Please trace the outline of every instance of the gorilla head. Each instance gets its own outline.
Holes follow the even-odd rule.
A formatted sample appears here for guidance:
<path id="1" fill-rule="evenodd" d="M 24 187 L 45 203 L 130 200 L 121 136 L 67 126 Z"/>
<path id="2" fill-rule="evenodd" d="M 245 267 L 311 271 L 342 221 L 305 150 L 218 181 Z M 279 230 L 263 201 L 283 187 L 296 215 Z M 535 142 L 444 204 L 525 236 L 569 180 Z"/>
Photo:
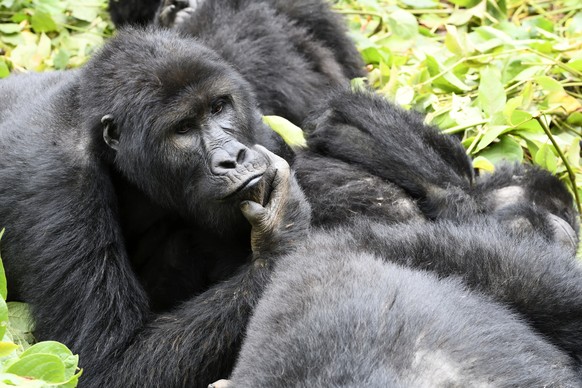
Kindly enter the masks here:
<path id="1" fill-rule="evenodd" d="M 83 76 L 87 83 L 81 92 L 82 111 L 87 112 L 86 123 L 91 129 L 97 149 L 109 154 L 115 170 L 145 193 L 151 200 L 168 209 L 185 210 L 199 222 L 222 228 L 236 219 L 243 221 L 238 205 L 248 188 L 256 184 L 265 171 L 268 163 L 264 153 L 252 147 L 256 144 L 263 144 L 273 151 L 278 152 L 276 136 L 261 122 L 251 88 L 243 78 L 214 52 L 190 39 L 183 38 L 172 32 L 129 29 L 122 32 L 85 66 Z"/>

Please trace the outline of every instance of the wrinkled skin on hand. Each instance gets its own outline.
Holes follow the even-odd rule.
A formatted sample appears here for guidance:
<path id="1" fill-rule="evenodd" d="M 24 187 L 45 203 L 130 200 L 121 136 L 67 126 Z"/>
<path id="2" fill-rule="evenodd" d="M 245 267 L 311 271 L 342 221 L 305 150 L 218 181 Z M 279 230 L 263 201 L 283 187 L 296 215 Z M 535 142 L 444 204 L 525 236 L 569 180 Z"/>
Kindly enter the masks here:
<path id="1" fill-rule="evenodd" d="M 287 162 L 282 158 L 269 151 L 258 144 L 254 148 L 265 155 L 270 165 L 258 183 L 250 190 L 240 205 L 243 214 L 252 226 L 251 235 L 251 246 L 253 254 L 253 259 L 261 258 L 262 259 L 285 254 L 306 237 L 309 229 L 311 214 L 310 207 L 294 176 Z"/>

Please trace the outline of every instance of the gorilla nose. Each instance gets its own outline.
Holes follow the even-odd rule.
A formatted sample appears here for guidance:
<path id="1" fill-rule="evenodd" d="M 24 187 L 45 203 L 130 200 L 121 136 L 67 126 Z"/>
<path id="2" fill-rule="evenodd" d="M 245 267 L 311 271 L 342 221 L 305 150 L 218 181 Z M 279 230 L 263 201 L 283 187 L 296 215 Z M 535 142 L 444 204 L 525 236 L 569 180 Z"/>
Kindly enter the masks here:
<path id="1" fill-rule="evenodd" d="M 246 162 L 250 159 L 248 155 L 251 151 L 241 144 L 229 144 L 221 148 L 214 151 L 211 156 L 211 170 L 213 174 L 220 175 L 225 174 L 235 169 L 240 165 Z"/>

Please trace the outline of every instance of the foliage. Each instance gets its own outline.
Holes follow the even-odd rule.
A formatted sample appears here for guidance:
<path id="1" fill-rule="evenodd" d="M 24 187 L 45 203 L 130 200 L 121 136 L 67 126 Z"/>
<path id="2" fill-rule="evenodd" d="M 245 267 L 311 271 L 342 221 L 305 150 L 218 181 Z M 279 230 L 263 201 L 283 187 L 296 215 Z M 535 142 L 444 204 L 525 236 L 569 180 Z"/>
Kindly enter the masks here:
<path id="1" fill-rule="evenodd" d="M 432 0 L 339 0 L 336 5 L 337 11 L 347 15 L 354 38 L 368 66 L 368 81 L 376 89 L 398 104 L 427 114 L 427 121 L 440 127 L 445 133 L 458 134 L 478 169 L 491 171 L 501 160 L 517 162 L 527 161 L 539 165 L 557 175 L 574 191 L 579 209 L 582 195 L 582 170 L 580 166 L 580 139 L 582 132 L 582 3 L 578 0 L 549 1 L 545 0 L 453 0 L 449 2 Z"/>
<path id="2" fill-rule="evenodd" d="M 34 344 L 34 339 L 31 334 L 33 328 L 32 321 L 27 304 L 16 302 L 6 302 L 7 292 L 6 280 L 3 266 L 0 258 L 0 386 L 13 386 L 31 388 L 52 387 L 75 388 L 82 371 L 78 370 L 78 356 L 73 354 L 65 345 L 52 341 L 45 341 Z M 0 231 L 1 238 L 4 231 Z"/>
<path id="3" fill-rule="evenodd" d="M 106 13 L 106 0 L 0 0 L 0 78 L 5 77 L 13 70 L 30 70 L 39 71 L 51 69 L 63 69 L 76 67 L 84 63 L 95 48 L 101 46 L 105 38 L 111 34 L 112 26 Z"/>

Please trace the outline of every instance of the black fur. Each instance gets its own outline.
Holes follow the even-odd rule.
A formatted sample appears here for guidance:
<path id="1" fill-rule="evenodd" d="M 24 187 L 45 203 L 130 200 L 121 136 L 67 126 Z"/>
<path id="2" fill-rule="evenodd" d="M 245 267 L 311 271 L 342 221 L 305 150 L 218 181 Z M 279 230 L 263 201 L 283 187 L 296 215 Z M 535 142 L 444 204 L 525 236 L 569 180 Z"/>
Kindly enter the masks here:
<path id="1" fill-rule="evenodd" d="M 86 368 L 83 378 L 85 386 L 202 386 L 230 372 L 249 316 L 269 277 L 272 263 L 306 237 L 309 207 L 283 161 L 255 144 L 260 144 L 281 155 L 288 151 L 278 138 L 261 123 L 252 88 L 245 78 L 209 47 L 167 31 L 130 30 L 120 33 L 84 69 L 69 72 L 11 77 L 0 82 L 0 220 L 7 228 L 2 247 L 13 299 L 30 301 L 37 324 L 37 338 L 61 340 L 80 354 Z M 367 93 L 337 92 L 308 126 L 310 150 L 299 152 L 295 168 L 313 206 L 315 225 L 334 225 L 363 216 L 386 223 L 414 219 L 420 223 L 439 218 L 469 219 L 476 213 L 498 213 L 494 194 L 476 190 L 470 163 L 458 143 L 423 125 L 419 118 Z M 569 345 L 574 329 L 563 328 L 551 340 L 574 355 L 578 344 Z M 564 217 L 569 211 L 559 211 L 543 202 L 536 215 Z M 362 235 L 360 245 L 382 236 L 381 229 Z M 522 233 L 511 217 L 501 216 L 516 233 Z M 444 263 L 443 274 L 458 273 L 451 263 Z M 258 174 L 264 177 L 249 188 L 243 185 Z M 532 322 L 541 333 L 546 329 L 533 314 Z M 482 199 L 493 198 L 493 206 L 479 206 Z M 572 205 L 561 197 L 558 210 Z M 497 295 L 484 284 L 484 292 L 502 301 Z M 213 114 L 219 101 L 220 115 Z M 557 238 L 550 232 L 548 242 Z"/>
<path id="2" fill-rule="evenodd" d="M 109 0 L 109 7 L 111 18 L 115 25 L 119 27 L 126 25 L 146 25 L 152 23 L 160 4 L 160 0 Z"/>
<path id="3" fill-rule="evenodd" d="M 82 385 L 98 387 L 161 386 L 203 386 L 230 370 L 249 314 L 267 278 L 272 260 L 304 237 L 309 221 L 309 208 L 285 161 L 255 144 L 260 143 L 279 150 L 273 132 L 261 123 L 249 85 L 212 51 L 170 32 L 131 30 L 119 34 L 81 70 L 62 73 L 13 76 L 1 82 L 0 171 L 0 219 L 6 230 L 1 249 L 11 287 L 10 296 L 30 303 L 36 323 L 36 338 L 60 340 L 80 354 L 85 368 Z M 145 280 L 140 284 L 139 272 L 153 269 L 157 263 L 140 262 L 145 258 L 164 263 L 164 258 L 141 252 L 147 240 L 158 238 L 165 250 L 178 249 L 170 259 L 181 257 L 202 264 L 198 271 L 207 271 L 200 280 L 193 274 L 188 284 L 191 294 L 178 296 L 189 301 L 164 314 L 153 314 L 147 291 L 155 302 L 156 288 Z M 186 256 L 174 242 L 182 229 L 199 238 L 192 242 L 196 257 Z M 259 183 L 246 183 L 256 176 L 263 176 Z M 210 287 L 228 274 L 228 280 Z"/>
<path id="4" fill-rule="evenodd" d="M 346 35 L 346 29 L 338 15 L 332 13 L 326 0 L 197 0 L 185 1 L 167 0 L 160 7 L 159 14 L 164 14 L 164 10 L 173 9 L 169 17 L 158 17 L 157 22 L 175 29 L 195 38 L 201 43 L 214 50 L 234 66 L 253 87 L 262 112 L 268 115 L 280 115 L 300 125 L 316 101 L 322 100 L 330 87 L 346 86 L 349 79 L 363 75 L 363 62 L 353 43 Z M 116 20 L 123 13 L 136 8 L 134 2 L 110 2 L 110 11 Z"/>
<path id="5" fill-rule="evenodd" d="M 574 362 L 559 347 L 581 355 L 582 269 L 573 257 L 564 254 L 561 249 L 532 234 L 525 240 L 512 238 L 495 221 L 475 219 L 468 224 L 455 225 L 447 222 L 421 225 L 416 224 L 387 227 L 381 224 L 360 223 L 357 227 L 317 233 L 300 250 L 277 261 L 271 281 L 250 322 L 240 356 L 232 376 L 233 387 L 321 387 L 325 386 L 416 387 L 424 386 L 439 387 L 493 386 L 498 387 L 579 387 L 582 383 Z"/>

